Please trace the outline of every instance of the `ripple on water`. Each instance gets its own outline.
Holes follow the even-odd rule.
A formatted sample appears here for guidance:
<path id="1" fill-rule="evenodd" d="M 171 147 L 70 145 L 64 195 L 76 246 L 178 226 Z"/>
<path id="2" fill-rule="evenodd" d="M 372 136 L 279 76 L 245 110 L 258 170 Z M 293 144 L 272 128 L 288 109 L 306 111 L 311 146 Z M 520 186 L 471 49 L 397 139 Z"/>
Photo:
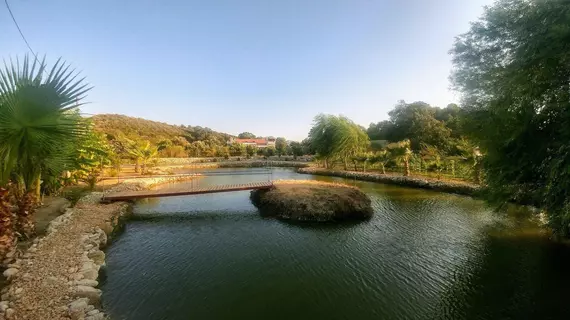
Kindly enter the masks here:
<path id="1" fill-rule="evenodd" d="M 528 235 L 519 238 L 519 227 L 532 228 L 522 218 L 494 212 L 479 201 L 464 197 L 363 182 L 353 182 L 370 195 L 376 215 L 368 222 L 337 225 L 295 224 L 260 217 L 249 201 L 249 192 L 171 198 L 141 202 L 135 208 L 134 217 L 108 250 L 106 281 L 102 283 L 105 307 L 115 319 L 443 319 L 553 319 L 570 309 L 566 304 L 555 302 L 564 293 L 558 287 L 570 285 L 566 270 L 570 263 L 570 257 L 554 250 L 549 242 Z M 331 181 L 342 181 L 338 178 L 300 176 L 289 170 L 275 170 L 275 179 L 310 178 Z M 252 177 L 233 176 L 230 183 L 240 183 Z M 221 183 L 223 177 L 215 177 L 202 183 Z"/>

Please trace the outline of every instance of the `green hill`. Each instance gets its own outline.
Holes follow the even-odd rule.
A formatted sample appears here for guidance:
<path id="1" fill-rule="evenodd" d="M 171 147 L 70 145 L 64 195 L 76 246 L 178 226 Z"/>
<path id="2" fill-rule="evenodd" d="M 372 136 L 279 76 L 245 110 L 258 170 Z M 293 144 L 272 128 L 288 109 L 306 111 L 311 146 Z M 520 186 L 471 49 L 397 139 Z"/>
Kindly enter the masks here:
<path id="1" fill-rule="evenodd" d="M 227 142 L 232 136 L 228 134 L 217 132 L 209 128 L 197 126 L 172 125 L 160 122 L 139 118 L 116 114 L 102 114 L 91 117 L 96 131 L 104 133 L 109 141 L 117 140 L 123 137 L 136 141 L 145 140 L 150 141 L 153 145 L 160 146 L 171 145 L 183 147 L 186 151 L 191 151 L 193 146 L 203 149 L 207 148 L 210 149 L 226 146 Z M 198 152 L 189 152 L 201 154 L 205 152 L 202 151 Z"/>

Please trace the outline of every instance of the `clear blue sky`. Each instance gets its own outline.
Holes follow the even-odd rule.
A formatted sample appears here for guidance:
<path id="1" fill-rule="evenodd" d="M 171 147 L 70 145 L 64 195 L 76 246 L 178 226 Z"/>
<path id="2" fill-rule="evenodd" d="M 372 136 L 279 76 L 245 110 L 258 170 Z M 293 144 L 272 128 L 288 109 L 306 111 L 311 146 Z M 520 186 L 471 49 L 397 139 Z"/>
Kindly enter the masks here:
<path id="1" fill-rule="evenodd" d="M 423 100 L 433 105 L 443 106 L 459 100 L 449 89 L 448 77 L 451 65 L 448 53 L 455 36 L 467 30 L 470 22 L 480 16 L 483 6 L 492 0 L 202 0 L 103 0 L 91 1 L 69 0 L 9 0 L 15 16 L 33 49 L 51 61 L 60 56 L 79 69 L 94 87 L 86 100 L 92 103 L 82 109 L 87 113 L 118 113 L 176 124 L 199 125 L 234 134 L 248 130 L 258 135 L 284 136 L 290 139 L 301 139 L 306 136 L 314 116 L 319 113 L 343 114 L 364 126 L 387 118 L 387 113 L 400 98 L 409 101 Z M 28 51 L 2 1 L 0 11 L 0 58 L 21 57 Z"/>

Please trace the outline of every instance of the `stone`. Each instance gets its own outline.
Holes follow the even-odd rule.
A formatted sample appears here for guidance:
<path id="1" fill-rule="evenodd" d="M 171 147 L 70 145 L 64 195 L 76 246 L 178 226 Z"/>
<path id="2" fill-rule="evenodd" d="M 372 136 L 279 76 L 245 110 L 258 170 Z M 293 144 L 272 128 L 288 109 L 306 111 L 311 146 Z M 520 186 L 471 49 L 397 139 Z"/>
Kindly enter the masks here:
<path id="1" fill-rule="evenodd" d="M 17 251 L 13 250 L 9 252 L 5 255 L 6 258 L 10 258 L 14 257 L 14 256 L 16 252 Z"/>
<path id="2" fill-rule="evenodd" d="M 77 272 L 78 271 L 78 267 L 73 267 L 68 269 L 68 273 L 72 274 Z"/>
<path id="3" fill-rule="evenodd" d="M 96 280 L 98 277 L 98 270 L 92 269 L 88 269 L 86 270 L 82 270 L 81 274 L 83 278 L 91 280 Z M 75 279 L 78 280 L 82 280 L 80 279 Z"/>
<path id="4" fill-rule="evenodd" d="M 85 317 L 85 320 L 103 320 L 105 319 L 105 315 L 102 313 L 97 313 L 97 314 Z"/>
<path id="5" fill-rule="evenodd" d="M 104 265 L 105 263 L 105 254 L 103 251 L 99 250 L 91 250 L 90 252 L 89 250 L 88 256 L 95 264 L 100 265 Z"/>
<path id="6" fill-rule="evenodd" d="M 89 305 L 88 306 L 89 299 L 85 298 L 80 298 L 70 303 L 68 309 L 68 313 L 71 319 L 76 320 L 83 318 L 86 311 Z"/>
<path id="7" fill-rule="evenodd" d="M 90 304 L 95 304 L 99 302 L 100 300 L 101 295 L 101 291 L 102 290 L 87 286 L 80 286 L 82 285 L 75 287 L 75 296 L 82 298 L 86 298 L 88 299 Z"/>
<path id="8" fill-rule="evenodd" d="M 5 312 L 5 317 L 7 320 L 14 319 L 15 310 L 11 308 L 8 308 Z"/>
<path id="9" fill-rule="evenodd" d="M 96 315 L 96 314 L 100 313 L 100 311 L 96 309 L 92 310 L 88 312 L 87 313 L 88 316 Z"/>
<path id="10" fill-rule="evenodd" d="M 77 281 L 85 278 L 83 273 L 77 273 L 73 275 L 72 278 L 72 279 Z"/>
<path id="11" fill-rule="evenodd" d="M 94 287 L 98 286 L 98 281 L 94 280 L 86 279 L 81 279 L 83 280 L 76 281 L 75 284 L 78 285 Z"/>
<path id="12" fill-rule="evenodd" d="M 18 295 L 22 293 L 23 292 L 23 288 L 18 288 L 15 290 L 15 294 Z"/>
<path id="13" fill-rule="evenodd" d="M 9 307 L 9 305 L 8 301 L 1 301 L 0 304 L 0 310 L 1 312 L 5 312 Z"/>
<path id="14" fill-rule="evenodd" d="M 7 292 L 7 293 L 2 294 L 0 298 L 3 300 L 7 301 L 7 299 L 8 301 L 10 297 L 10 293 Z"/>
<path id="15" fill-rule="evenodd" d="M 3 274 L 8 280 L 16 276 L 19 271 L 18 269 L 14 268 L 7 268 L 3 273 Z"/>
<path id="16" fill-rule="evenodd" d="M 28 249 L 28 252 L 30 252 L 34 253 L 38 250 L 36 249 L 38 248 L 32 247 Z"/>

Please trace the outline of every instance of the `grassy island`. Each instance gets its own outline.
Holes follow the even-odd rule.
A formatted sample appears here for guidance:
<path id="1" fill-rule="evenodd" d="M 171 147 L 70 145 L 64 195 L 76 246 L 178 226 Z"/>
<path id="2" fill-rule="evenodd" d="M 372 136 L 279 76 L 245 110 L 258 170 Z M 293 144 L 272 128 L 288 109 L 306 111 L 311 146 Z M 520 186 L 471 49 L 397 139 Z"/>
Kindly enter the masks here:
<path id="1" fill-rule="evenodd" d="M 259 209 L 261 214 L 265 216 L 274 216 L 281 219 L 301 221 L 322 221 L 363 220 L 372 216 L 373 211 L 369 197 L 357 188 L 349 185 L 308 180 L 286 180 L 284 181 L 276 181 L 273 188 L 269 190 L 254 190 L 251 194 L 251 202 Z"/>

